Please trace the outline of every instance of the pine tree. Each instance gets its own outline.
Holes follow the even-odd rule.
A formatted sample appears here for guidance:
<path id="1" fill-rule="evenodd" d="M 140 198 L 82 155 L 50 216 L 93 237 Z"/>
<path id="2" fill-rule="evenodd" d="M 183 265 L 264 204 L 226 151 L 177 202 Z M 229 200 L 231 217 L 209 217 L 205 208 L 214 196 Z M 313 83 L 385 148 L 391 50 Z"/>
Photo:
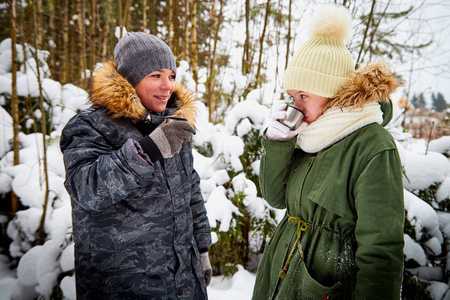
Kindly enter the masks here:
<path id="1" fill-rule="evenodd" d="M 426 106 L 426 102 L 422 93 L 418 95 L 414 95 L 411 101 L 410 102 L 415 106 L 413 107 L 420 108 L 425 108 Z"/>
<path id="2" fill-rule="evenodd" d="M 433 92 L 432 97 L 432 103 L 433 107 L 437 112 L 441 112 L 445 110 L 447 107 L 447 103 L 442 93 L 438 92 L 436 96 Z"/>

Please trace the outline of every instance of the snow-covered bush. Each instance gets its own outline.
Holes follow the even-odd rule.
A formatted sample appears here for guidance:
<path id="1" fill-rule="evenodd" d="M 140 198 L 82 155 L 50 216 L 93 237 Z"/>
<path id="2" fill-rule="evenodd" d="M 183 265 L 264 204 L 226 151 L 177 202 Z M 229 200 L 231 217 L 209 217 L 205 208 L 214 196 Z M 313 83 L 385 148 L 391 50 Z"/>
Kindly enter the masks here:
<path id="1" fill-rule="evenodd" d="M 235 103 L 226 110 L 222 123 L 215 125 L 207 122 L 207 111 L 202 103 L 199 108 L 199 122 L 198 130 L 201 135 L 197 134 L 194 138 L 195 147 L 198 152 L 198 156 L 202 153 L 207 157 L 196 157 L 196 168 L 202 179 L 202 190 L 204 195 L 215 242 L 210 251 L 214 274 L 233 275 L 240 265 L 245 266 L 248 270 L 255 271 L 259 258 L 267 238 L 277 225 L 277 214 L 261 197 L 259 193 L 259 162 L 261 154 L 261 138 L 268 121 L 269 109 L 264 105 L 260 104 L 259 91 L 254 91 L 243 101 Z"/>
<path id="2" fill-rule="evenodd" d="M 33 47 L 17 45 L 20 70 L 17 74 L 17 90 L 19 101 L 20 132 L 19 137 L 19 164 L 14 165 L 13 158 L 12 145 L 9 141 L 12 137 L 12 119 L 9 114 L 11 107 L 11 76 L 9 59 L 9 69 L 3 66 L 0 76 L 0 93 L 2 100 L 2 115 L 9 116 L 1 119 L 0 128 L 2 134 L 0 160 L 0 188 L 2 207 L 7 207 L 6 203 L 10 198 L 11 191 L 20 199 L 20 210 L 16 213 L 15 218 L 6 222 L 6 233 L 10 243 L 8 249 L 1 249 L 10 256 L 11 266 L 17 266 L 16 279 L 10 286 L 11 299 L 33 299 L 41 295 L 46 299 L 64 293 L 59 287 L 62 280 L 69 280 L 74 286 L 73 271 L 73 249 L 70 199 L 63 185 L 65 175 L 59 143 L 60 132 L 66 122 L 78 111 L 87 107 L 87 92 L 71 84 L 62 85 L 50 78 L 46 61 L 48 54 L 44 51 L 36 51 Z M 7 39 L 0 44 L 0 56 L 11 55 L 11 41 Z M 43 137 L 41 125 L 44 117 L 46 121 L 48 135 Z M 38 108 L 42 102 L 44 112 Z M 44 202 L 48 203 L 44 214 Z M 67 300 L 71 298 L 70 294 L 66 296 Z"/>
<path id="3" fill-rule="evenodd" d="M 411 134 L 390 128 L 397 141 L 397 145 L 402 161 L 404 172 L 403 183 L 406 215 L 405 226 L 405 271 L 403 289 L 403 299 L 443 299 L 450 296 L 449 286 L 450 254 L 449 240 L 450 236 L 450 216 L 449 212 L 450 198 L 450 162 L 448 156 L 448 151 L 450 144 L 448 137 L 442 137 L 433 141 L 427 146 L 427 140 L 413 139 Z M 403 117 L 396 106 L 394 117 L 400 125 Z"/>

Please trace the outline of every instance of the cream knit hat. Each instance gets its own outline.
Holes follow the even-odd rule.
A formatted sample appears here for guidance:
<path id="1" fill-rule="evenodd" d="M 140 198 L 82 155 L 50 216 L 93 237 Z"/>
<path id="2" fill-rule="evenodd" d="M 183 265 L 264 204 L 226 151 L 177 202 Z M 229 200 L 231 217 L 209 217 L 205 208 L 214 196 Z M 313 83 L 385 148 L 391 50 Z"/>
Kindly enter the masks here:
<path id="1" fill-rule="evenodd" d="M 351 16 L 348 10 L 341 6 L 328 6 L 321 10 L 315 17 L 312 24 L 311 37 L 295 54 L 291 59 L 284 74 L 283 85 L 284 90 L 299 90 L 324 97 L 330 98 L 336 95 L 339 90 L 351 80 L 351 75 L 354 70 L 354 63 L 350 53 L 345 45 L 345 41 L 351 37 Z"/>

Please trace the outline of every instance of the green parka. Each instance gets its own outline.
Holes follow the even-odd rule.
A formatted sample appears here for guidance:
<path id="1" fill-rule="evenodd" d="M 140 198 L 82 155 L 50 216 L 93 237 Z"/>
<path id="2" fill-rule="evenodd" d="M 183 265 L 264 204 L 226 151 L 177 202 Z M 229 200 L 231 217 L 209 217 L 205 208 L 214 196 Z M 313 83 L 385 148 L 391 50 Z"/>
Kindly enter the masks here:
<path id="1" fill-rule="evenodd" d="M 273 208 L 286 209 L 286 214 L 266 247 L 258 269 L 253 296 L 253 300 L 274 299 L 400 299 L 403 270 L 403 238 L 404 208 L 401 163 L 393 137 L 380 125 L 373 123 L 357 130 L 319 153 L 306 153 L 297 147 L 297 140 L 281 141 L 263 140 L 263 153 L 260 170 L 260 183 L 263 197 Z M 388 123 L 392 115 L 392 106 L 383 104 L 383 125 Z M 279 275 L 284 266 L 284 274 Z"/>

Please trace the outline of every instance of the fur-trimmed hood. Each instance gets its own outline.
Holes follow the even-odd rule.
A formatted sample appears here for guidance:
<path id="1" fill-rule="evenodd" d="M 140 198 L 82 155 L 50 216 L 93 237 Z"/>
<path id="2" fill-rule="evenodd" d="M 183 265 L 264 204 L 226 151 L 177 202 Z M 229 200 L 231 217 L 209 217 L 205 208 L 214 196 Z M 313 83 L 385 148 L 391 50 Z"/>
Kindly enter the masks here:
<path id="1" fill-rule="evenodd" d="M 99 68 L 95 70 L 95 74 L 92 79 L 92 83 L 90 97 L 90 101 L 95 105 L 106 109 L 112 118 L 119 118 L 123 117 L 131 119 L 134 123 L 145 118 L 150 113 L 142 104 L 138 96 L 134 87 L 122 76 L 117 72 L 114 61 L 107 61 Z M 178 82 L 166 108 L 173 108 L 178 109 L 174 112 L 173 116 L 187 119 L 190 124 L 194 126 L 197 112 L 195 102 L 196 101 L 194 93 L 189 90 L 182 82 Z"/>
<path id="2" fill-rule="evenodd" d="M 403 84 L 387 66 L 384 62 L 380 61 L 378 62 L 370 63 L 366 66 L 358 69 L 352 75 L 351 82 L 345 86 L 332 98 L 327 107 L 328 108 L 337 106 L 340 107 L 361 107 L 369 103 L 377 101 L 381 103 L 384 102 L 390 102 L 389 97 L 396 89 Z"/>

